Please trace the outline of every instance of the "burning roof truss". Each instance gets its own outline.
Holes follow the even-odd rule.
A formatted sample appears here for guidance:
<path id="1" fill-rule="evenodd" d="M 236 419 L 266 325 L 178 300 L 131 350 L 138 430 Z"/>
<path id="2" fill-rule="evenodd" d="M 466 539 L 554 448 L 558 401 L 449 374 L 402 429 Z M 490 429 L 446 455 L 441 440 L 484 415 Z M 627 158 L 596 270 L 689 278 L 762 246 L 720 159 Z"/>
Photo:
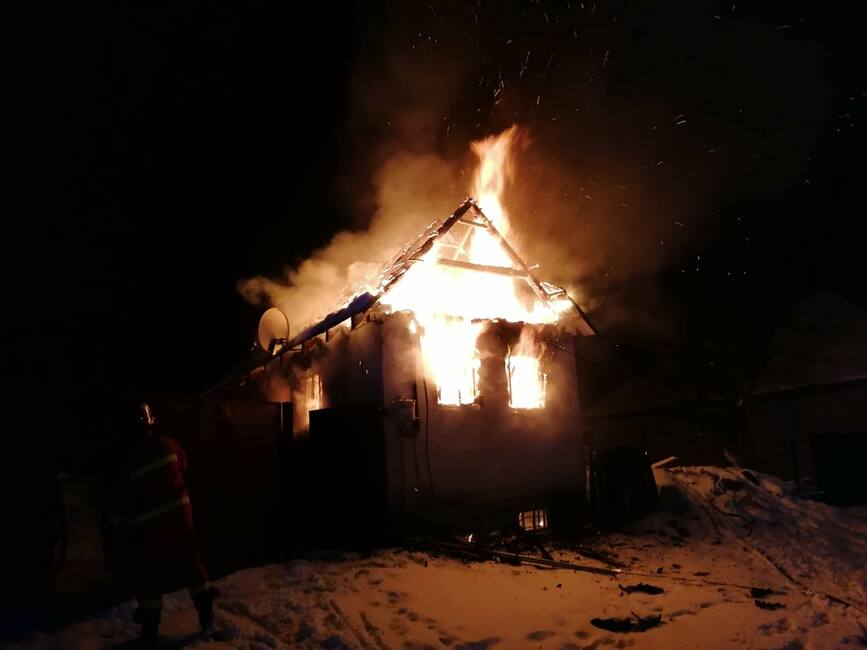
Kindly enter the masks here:
<path id="1" fill-rule="evenodd" d="M 297 334 L 274 351 L 274 356 L 262 357 L 260 352 L 247 368 L 251 370 L 267 365 L 268 360 L 304 345 L 316 337 L 349 320 L 353 327 L 362 322 L 369 313 L 415 264 L 433 262 L 443 265 L 477 272 L 509 276 L 525 281 L 536 297 L 544 303 L 556 300 L 569 300 L 574 308 L 572 312 L 579 332 L 586 336 L 596 334 L 595 329 L 581 309 L 563 288 L 539 280 L 532 270 L 514 249 L 472 198 L 467 198 L 452 214 L 431 224 L 415 239 L 384 265 L 375 288 L 357 294 L 342 307 Z M 484 230 L 497 242 L 510 262 L 510 266 L 485 265 L 470 261 L 468 248 L 476 230 Z M 437 256 L 433 261 L 425 257 L 437 244 Z M 216 390 L 227 382 L 223 382 L 211 390 Z M 243 379 L 248 370 L 240 373 Z"/>
<path id="2" fill-rule="evenodd" d="M 359 294 L 341 309 L 331 313 L 319 322 L 307 328 L 291 339 L 282 350 L 290 350 L 323 333 L 348 319 L 354 324 L 362 321 L 365 316 L 414 265 L 423 262 L 425 255 L 431 251 L 435 244 L 439 244 L 436 263 L 484 273 L 493 273 L 523 279 L 541 301 L 546 302 L 557 299 L 567 299 L 573 304 L 578 330 L 584 336 L 595 334 L 595 330 L 580 307 L 571 299 L 563 288 L 538 280 L 530 268 L 497 229 L 472 198 L 467 198 L 453 213 L 444 219 L 432 223 L 415 239 L 384 265 L 376 289 Z M 483 229 L 496 240 L 511 262 L 511 266 L 490 266 L 471 262 L 466 250 L 475 229 Z"/>

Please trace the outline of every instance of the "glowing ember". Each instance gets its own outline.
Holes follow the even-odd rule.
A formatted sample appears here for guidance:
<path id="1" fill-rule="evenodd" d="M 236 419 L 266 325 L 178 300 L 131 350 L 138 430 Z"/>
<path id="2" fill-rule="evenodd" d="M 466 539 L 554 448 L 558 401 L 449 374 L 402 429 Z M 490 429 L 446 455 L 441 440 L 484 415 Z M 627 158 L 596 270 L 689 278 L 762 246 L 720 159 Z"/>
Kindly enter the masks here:
<path id="1" fill-rule="evenodd" d="M 558 314 L 548 301 L 542 300 L 530 290 L 498 237 L 489 230 L 479 225 L 464 225 L 465 234 L 438 241 L 392 288 L 381 302 L 395 311 L 406 310 L 414 311 L 426 371 L 436 383 L 440 404 L 460 405 L 473 403 L 479 395 L 478 372 L 480 364 L 476 341 L 484 325 L 479 321 L 497 319 L 528 323 L 548 323 L 558 320 Z M 503 190 L 513 171 L 512 149 L 519 133 L 515 126 L 499 135 L 472 144 L 480 160 L 473 184 L 478 205 L 502 235 L 508 231 L 508 219 L 501 202 Z M 512 407 L 524 409 L 544 407 L 545 378 L 540 369 L 541 345 L 520 345 L 521 351 L 516 349 L 507 361 Z M 488 268 L 488 272 L 479 271 L 479 265 Z"/>

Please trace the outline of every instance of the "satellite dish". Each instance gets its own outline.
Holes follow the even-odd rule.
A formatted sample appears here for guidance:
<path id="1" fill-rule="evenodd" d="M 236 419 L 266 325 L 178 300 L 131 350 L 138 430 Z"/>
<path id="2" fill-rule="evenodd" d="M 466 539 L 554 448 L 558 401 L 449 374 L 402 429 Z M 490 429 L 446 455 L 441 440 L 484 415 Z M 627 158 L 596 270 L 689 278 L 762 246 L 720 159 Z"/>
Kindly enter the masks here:
<path id="1" fill-rule="evenodd" d="M 284 313 L 276 307 L 272 307 L 263 313 L 260 319 L 258 327 L 258 341 L 260 346 L 271 354 L 275 354 L 287 342 L 289 334 L 289 323 Z"/>

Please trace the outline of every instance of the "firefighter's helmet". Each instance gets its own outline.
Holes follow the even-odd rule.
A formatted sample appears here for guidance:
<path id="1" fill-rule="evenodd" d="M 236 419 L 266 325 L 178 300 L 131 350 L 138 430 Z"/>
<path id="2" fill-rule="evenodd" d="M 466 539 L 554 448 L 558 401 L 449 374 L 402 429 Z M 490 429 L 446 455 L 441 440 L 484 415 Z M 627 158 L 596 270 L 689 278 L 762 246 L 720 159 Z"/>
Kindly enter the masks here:
<path id="1" fill-rule="evenodd" d="M 138 405 L 138 423 L 141 428 L 149 432 L 156 423 L 151 407 L 147 402 L 143 402 Z"/>

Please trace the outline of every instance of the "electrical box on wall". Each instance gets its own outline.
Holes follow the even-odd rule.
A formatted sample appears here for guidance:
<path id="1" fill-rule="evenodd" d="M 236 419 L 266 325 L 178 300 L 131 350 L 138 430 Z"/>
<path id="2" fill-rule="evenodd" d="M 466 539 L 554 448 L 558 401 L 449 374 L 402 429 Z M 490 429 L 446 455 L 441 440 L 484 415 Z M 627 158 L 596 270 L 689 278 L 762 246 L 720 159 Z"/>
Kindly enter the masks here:
<path id="1" fill-rule="evenodd" d="M 416 399 L 400 398 L 393 401 L 390 413 L 398 430 L 403 437 L 412 438 L 417 436 L 420 427 Z"/>

